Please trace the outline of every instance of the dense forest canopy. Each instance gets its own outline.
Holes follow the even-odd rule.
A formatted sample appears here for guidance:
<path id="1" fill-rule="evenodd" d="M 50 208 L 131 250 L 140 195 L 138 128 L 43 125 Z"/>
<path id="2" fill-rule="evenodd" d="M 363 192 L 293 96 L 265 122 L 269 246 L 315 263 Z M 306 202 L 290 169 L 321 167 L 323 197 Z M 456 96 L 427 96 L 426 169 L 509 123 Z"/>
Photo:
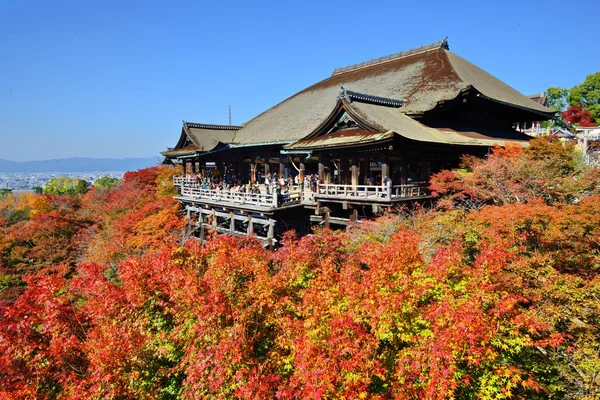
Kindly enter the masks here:
<path id="1" fill-rule="evenodd" d="M 486 160 L 465 158 L 462 169 L 441 172 L 432 178 L 432 190 L 441 198 L 434 209 L 407 209 L 344 231 L 324 230 L 298 240 L 290 233 L 276 252 L 267 251 L 255 240 L 220 236 L 202 247 L 194 241 L 180 244 L 183 223 L 170 181 L 176 170 L 164 166 L 128 173 L 118 185 L 96 186 L 84 195 L 8 195 L 0 203 L 0 293 L 0 397 L 10 399 L 36 398 L 113 399 L 164 398 L 404 398 L 408 399 L 597 398 L 600 394 L 600 205 L 597 170 L 585 168 L 573 147 L 552 139 L 538 139 L 528 148 L 496 148 Z"/>

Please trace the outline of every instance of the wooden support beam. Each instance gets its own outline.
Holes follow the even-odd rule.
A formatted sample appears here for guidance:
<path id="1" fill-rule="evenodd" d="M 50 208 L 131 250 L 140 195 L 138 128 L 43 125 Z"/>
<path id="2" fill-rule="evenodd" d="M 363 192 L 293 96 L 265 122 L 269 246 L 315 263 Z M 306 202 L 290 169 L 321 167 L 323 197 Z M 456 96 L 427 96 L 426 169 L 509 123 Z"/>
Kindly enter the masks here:
<path id="1" fill-rule="evenodd" d="M 325 156 L 321 154 L 319 154 L 318 159 L 318 171 L 319 181 L 320 183 L 324 183 L 325 173 Z"/>
<path id="2" fill-rule="evenodd" d="M 234 213 L 232 212 L 230 212 L 230 233 L 233 235 L 235 232 L 235 224 Z"/>
<path id="3" fill-rule="evenodd" d="M 285 166 L 284 161 L 285 163 L 285 159 L 284 155 L 279 154 L 279 177 L 281 178 L 285 178 Z"/>
<path id="4" fill-rule="evenodd" d="M 301 162 L 300 164 L 299 162 L 299 181 L 300 187 L 303 187 L 303 184 L 305 176 L 305 164 Z"/>
<path id="5" fill-rule="evenodd" d="M 187 161 L 185 158 L 182 163 L 183 169 L 183 175 L 186 176 L 187 174 Z"/>
<path id="6" fill-rule="evenodd" d="M 358 220 L 358 211 L 359 210 L 355 209 L 352 212 L 351 216 L 350 214 L 350 221 L 356 223 Z"/>
<path id="7" fill-rule="evenodd" d="M 351 165 L 350 169 L 351 181 L 351 185 L 356 186 L 359 184 L 358 181 L 359 177 L 358 164 L 358 158 L 353 156 L 350 160 Z"/>
<path id="8" fill-rule="evenodd" d="M 360 176 L 359 180 L 360 184 L 365 185 L 367 184 L 367 179 L 369 178 L 370 172 L 370 160 L 368 156 L 365 156 L 360 162 Z"/>
<path id="9" fill-rule="evenodd" d="M 382 172 L 381 174 L 382 182 L 385 177 L 390 177 L 390 166 L 389 157 L 387 151 L 386 151 L 383 158 L 382 163 Z"/>
<path id="10" fill-rule="evenodd" d="M 430 175 L 429 158 L 428 156 L 424 154 L 421 158 L 421 173 L 420 180 L 423 181 L 427 181 Z"/>
<path id="11" fill-rule="evenodd" d="M 254 234 L 254 230 L 252 216 L 250 215 L 248 215 L 248 223 L 247 232 L 247 236 L 250 236 Z"/>
<path id="12" fill-rule="evenodd" d="M 255 183 L 256 181 L 256 165 L 255 160 L 251 160 L 250 167 L 250 181 L 251 183 Z"/>
<path id="13" fill-rule="evenodd" d="M 270 167 L 269 160 L 270 162 L 270 157 L 271 156 L 267 155 L 265 156 L 264 157 L 264 172 L 265 176 L 269 174 L 270 172 Z"/>
<path id="14" fill-rule="evenodd" d="M 340 168 L 338 172 L 338 178 L 339 184 L 345 185 L 349 184 L 348 164 L 348 158 L 344 156 L 341 156 L 340 161 Z"/>

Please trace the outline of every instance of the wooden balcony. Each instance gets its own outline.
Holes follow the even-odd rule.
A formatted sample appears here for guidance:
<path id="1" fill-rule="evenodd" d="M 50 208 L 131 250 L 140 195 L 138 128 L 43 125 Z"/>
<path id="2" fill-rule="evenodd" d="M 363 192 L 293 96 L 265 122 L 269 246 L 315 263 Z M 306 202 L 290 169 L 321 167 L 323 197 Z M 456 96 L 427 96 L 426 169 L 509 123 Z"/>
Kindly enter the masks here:
<path id="1" fill-rule="evenodd" d="M 314 196 L 318 200 L 348 201 L 370 203 L 388 203 L 423 198 L 427 198 L 429 195 L 426 182 L 416 182 L 411 184 L 387 186 L 378 185 L 376 186 L 370 185 L 350 185 L 322 184 L 318 185 L 318 189 Z"/>
<path id="2" fill-rule="evenodd" d="M 419 182 L 403 185 L 388 186 L 319 184 L 315 193 L 308 189 L 302 190 L 298 186 L 294 186 L 283 194 L 268 194 L 262 184 L 260 193 L 252 193 L 202 188 L 194 178 L 188 177 L 173 177 L 174 185 L 179 189 L 180 195 L 178 199 L 183 201 L 204 203 L 220 206 L 240 208 L 264 212 L 297 205 L 314 205 L 317 200 L 386 204 L 414 199 L 427 198 L 429 195 L 426 182 Z"/>
<path id="3" fill-rule="evenodd" d="M 268 194 L 264 189 L 259 193 L 239 192 L 231 190 L 227 190 L 207 189 L 203 188 L 193 179 L 181 177 L 174 177 L 174 185 L 179 188 L 180 196 L 177 196 L 179 200 L 198 202 L 215 205 L 242 208 L 257 211 L 272 211 L 276 209 L 293 206 L 300 205 L 302 201 L 301 190 L 297 187 L 293 187 L 288 191 L 283 194 Z"/>

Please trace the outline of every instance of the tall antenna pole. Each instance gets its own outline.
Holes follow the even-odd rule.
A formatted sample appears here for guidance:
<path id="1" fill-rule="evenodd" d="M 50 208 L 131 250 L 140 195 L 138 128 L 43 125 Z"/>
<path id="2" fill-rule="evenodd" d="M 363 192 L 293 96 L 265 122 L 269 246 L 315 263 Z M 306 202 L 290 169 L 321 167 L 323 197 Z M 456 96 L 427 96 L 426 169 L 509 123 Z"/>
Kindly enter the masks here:
<path id="1" fill-rule="evenodd" d="M 229 123 L 230 127 L 232 125 L 231 120 L 231 106 L 229 103 Z"/>

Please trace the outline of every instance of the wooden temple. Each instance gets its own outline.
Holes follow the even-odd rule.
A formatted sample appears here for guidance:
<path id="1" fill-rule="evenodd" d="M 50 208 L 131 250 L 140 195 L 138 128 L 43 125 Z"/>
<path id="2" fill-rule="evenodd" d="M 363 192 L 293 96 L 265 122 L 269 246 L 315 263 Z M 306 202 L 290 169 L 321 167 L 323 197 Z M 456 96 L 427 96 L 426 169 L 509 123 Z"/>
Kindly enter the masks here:
<path id="1" fill-rule="evenodd" d="M 331 76 L 297 93 L 241 126 L 184 123 L 177 146 L 162 153 L 169 161 L 183 166 L 183 175 L 175 178 L 174 183 L 179 189 L 178 200 L 184 205 L 189 221 L 189 234 L 204 239 L 208 231 L 238 235 L 253 235 L 272 247 L 284 231 L 294 228 L 299 236 L 308 233 L 313 225 L 345 225 L 375 216 L 404 202 L 422 201 L 430 196 L 427 190 L 429 175 L 444 169 L 456 167 L 462 154 L 485 156 L 492 146 L 512 142 L 526 146 L 530 137 L 516 130 L 555 116 L 552 110 L 522 94 L 449 50 L 447 40 L 335 70 Z"/>

